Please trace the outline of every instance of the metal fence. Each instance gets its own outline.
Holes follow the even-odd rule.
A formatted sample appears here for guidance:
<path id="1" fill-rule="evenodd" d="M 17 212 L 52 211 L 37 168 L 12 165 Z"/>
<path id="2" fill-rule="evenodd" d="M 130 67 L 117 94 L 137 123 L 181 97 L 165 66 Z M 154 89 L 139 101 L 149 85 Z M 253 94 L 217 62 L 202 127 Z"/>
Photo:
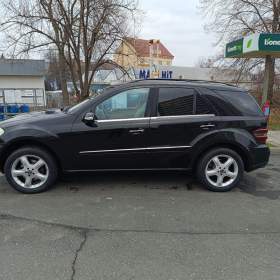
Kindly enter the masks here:
<path id="1" fill-rule="evenodd" d="M 15 88 L 17 89 L 11 88 L 0 88 L 0 120 L 4 120 L 21 113 L 26 113 L 31 111 L 35 111 L 42 110 L 46 108 L 45 96 L 44 89 L 37 88 L 31 89 L 23 88 L 25 89 Z"/>
<path id="2" fill-rule="evenodd" d="M 47 108 L 63 108 L 64 104 L 63 103 L 63 98 L 62 91 L 60 90 L 56 91 L 46 91 L 46 100 Z M 77 100 L 73 94 L 69 94 L 69 101 L 68 101 L 70 106 L 73 105 L 75 105 L 77 102 Z"/>
<path id="3" fill-rule="evenodd" d="M 46 91 L 46 102 L 47 108 L 62 108 L 63 106 L 63 100 L 62 91 Z"/>

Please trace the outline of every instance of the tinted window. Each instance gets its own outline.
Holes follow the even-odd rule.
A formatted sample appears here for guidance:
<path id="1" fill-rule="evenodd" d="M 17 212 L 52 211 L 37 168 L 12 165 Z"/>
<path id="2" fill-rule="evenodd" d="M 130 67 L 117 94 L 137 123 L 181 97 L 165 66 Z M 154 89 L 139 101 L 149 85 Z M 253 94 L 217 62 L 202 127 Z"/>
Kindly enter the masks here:
<path id="1" fill-rule="evenodd" d="M 148 100 L 149 90 L 148 88 L 141 88 L 137 89 L 133 89 L 122 92 L 115 95 L 109 98 L 101 103 L 96 107 L 95 114 L 98 120 L 114 119 L 118 119 L 139 118 L 144 117 Z"/>
<path id="2" fill-rule="evenodd" d="M 194 111 L 194 90 L 192 89 L 180 88 L 160 88 L 159 90 L 158 111 L 158 115 L 161 116 L 166 116 L 187 115 L 192 115 Z"/>
<path id="3" fill-rule="evenodd" d="M 207 114 L 215 114 L 215 112 L 210 104 L 202 97 L 198 94 L 196 96 L 196 114 L 200 115 Z"/>
<path id="4" fill-rule="evenodd" d="M 249 94 L 245 92 L 231 91 L 233 92 L 223 91 L 216 91 L 217 95 L 220 99 L 219 103 L 226 102 L 225 106 L 226 110 L 226 113 L 224 109 L 223 111 L 224 111 L 223 115 L 231 115 L 250 116 L 263 116 L 263 114 L 259 106 L 253 97 Z"/>

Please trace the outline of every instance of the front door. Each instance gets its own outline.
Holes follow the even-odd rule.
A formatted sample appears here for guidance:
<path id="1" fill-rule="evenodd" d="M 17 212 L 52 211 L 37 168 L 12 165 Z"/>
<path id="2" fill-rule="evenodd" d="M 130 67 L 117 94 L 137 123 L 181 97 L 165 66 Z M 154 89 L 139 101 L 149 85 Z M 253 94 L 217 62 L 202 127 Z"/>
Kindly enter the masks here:
<path id="1" fill-rule="evenodd" d="M 188 168 L 189 164 L 191 160 L 190 156 L 194 139 L 200 134 L 205 133 L 214 128 L 213 119 L 214 121 L 214 115 L 210 104 L 206 104 L 201 96 L 192 88 L 178 87 L 163 87 L 158 89 L 157 97 L 154 106 L 154 116 L 151 117 L 149 135 L 149 162 L 150 168 Z"/>
<path id="2" fill-rule="evenodd" d="M 146 149 L 148 141 L 149 117 L 148 107 L 150 88 L 135 88 L 119 92 L 95 105 L 92 110 L 95 114 L 96 119 L 92 125 L 87 124 L 79 119 L 73 124 L 73 144 L 77 158 L 74 169 L 79 170 L 112 169 L 133 169 L 142 168 L 145 164 Z"/>

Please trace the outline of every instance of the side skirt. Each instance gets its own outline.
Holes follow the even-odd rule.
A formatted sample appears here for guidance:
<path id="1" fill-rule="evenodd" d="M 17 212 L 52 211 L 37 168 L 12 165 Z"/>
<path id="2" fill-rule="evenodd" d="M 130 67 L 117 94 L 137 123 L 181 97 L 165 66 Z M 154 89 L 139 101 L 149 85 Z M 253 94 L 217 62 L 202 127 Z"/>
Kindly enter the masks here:
<path id="1" fill-rule="evenodd" d="M 67 173 L 84 172 L 110 172 L 127 171 L 189 171 L 192 169 L 190 168 L 149 168 L 145 169 L 98 169 L 80 170 L 66 170 L 63 172 Z"/>

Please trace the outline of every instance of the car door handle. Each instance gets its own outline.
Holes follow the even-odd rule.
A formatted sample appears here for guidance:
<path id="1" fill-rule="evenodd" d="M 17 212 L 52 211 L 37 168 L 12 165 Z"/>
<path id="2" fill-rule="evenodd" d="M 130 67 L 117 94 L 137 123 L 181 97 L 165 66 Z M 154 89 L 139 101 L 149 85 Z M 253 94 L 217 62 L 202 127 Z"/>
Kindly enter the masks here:
<path id="1" fill-rule="evenodd" d="M 144 129 L 131 129 L 133 130 L 129 130 L 129 133 L 137 135 L 138 134 L 140 134 L 144 132 Z"/>
<path id="2" fill-rule="evenodd" d="M 206 130 L 209 129 L 213 127 L 215 127 L 215 125 L 213 124 L 204 124 L 206 125 L 202 125 L 199 127 Z"/>

